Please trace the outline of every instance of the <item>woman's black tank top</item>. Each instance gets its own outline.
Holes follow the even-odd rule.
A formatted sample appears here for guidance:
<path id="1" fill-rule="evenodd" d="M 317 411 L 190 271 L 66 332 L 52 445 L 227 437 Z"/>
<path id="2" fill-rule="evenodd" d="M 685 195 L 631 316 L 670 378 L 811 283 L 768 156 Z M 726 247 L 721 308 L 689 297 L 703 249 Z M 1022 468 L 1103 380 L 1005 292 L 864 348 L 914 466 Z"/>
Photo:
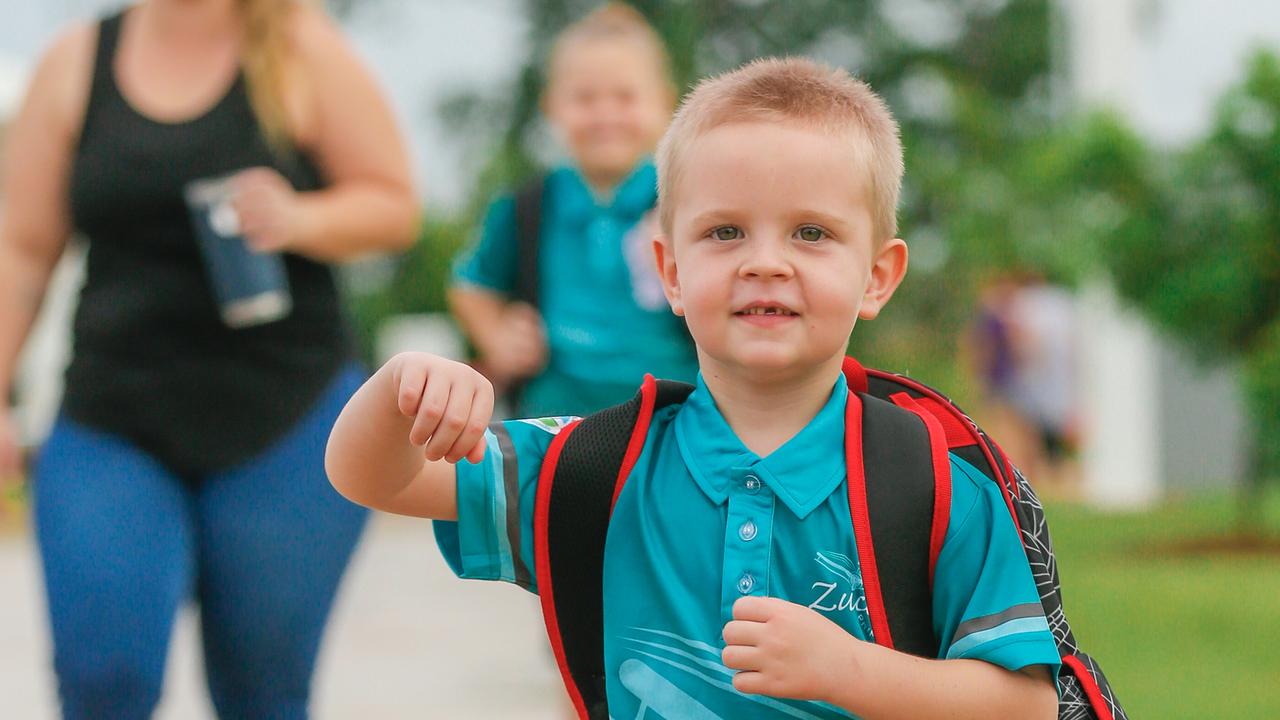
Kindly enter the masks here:
<path id="1" fill-rule="evenodd" d="M 182 194 L 186 183 L 255 166 L 272 166 L 303 192 L 323 185 L 315 166 L 300 152 L 287 162 L 269 148 L 250 104 L 242 73 L 218 103 L 200 117 L 177 123 L 157 122 L 139 113 L 125 100 L 114 79 L 113 64 L 123 13 L 102 20 L 86 114 L 70 180 L 70 207 L 75 226 L 88 240 L 87 274 L 75 320 L 72 362 L 67 370 L 64 412 L 70 419 L 126 438 L 186 477 L 236 465 L 269 447 L 303 417 L 352 353 L 331 268 L 298 256 L 285 256 L 294 307 L 286 319 L 246 329 L 230 329 L 221 322 Z"/>

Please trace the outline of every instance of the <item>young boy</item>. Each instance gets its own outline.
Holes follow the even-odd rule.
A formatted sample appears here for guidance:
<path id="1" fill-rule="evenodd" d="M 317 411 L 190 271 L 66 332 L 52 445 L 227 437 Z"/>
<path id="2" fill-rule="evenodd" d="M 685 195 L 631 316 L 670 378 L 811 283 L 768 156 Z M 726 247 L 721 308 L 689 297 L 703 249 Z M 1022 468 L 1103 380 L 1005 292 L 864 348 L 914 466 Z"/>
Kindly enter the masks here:
<path id="1" fill-rule="evenodd" d="M 1056 718 L 1057 652 L 1014 526 L 995 484 L 953 454 L 951 517 L 934 576 L 933 618 L 940 660 L 925 660 L 873 644 L 850 515 L 843 448 L 847 387 L 840 368 L 855 320 L 875 318 L 895 291 L 907 268 L 907 247 L 895 234 L 902 161 L 896 124 L 878 96 L 842 71 L 796 59 L 759 61 L 701 84 L 686 100 L 658 150 L 661 234 L 655 242 L 658 266 L 672 310 L 685 317 L 697 346 L 701 372 L 696 388 L 684 403 L 656 411 L 642 453 L 614 506 L 604 558 L 604 651 L 609 712 L 614 718 Z M 534 591 L 533 506 L 542 458 L 566 418 L 506 422 L 485 431 L 493 401 L 489 383 L 465 366 L 421 354 L 404 354 L 390 361 L 357 393 L 336 425 L 327 454 L 334 487 L 356 502 L 392 512 L 435 518 L 438 543 L 459 577 L 509 580 Z"/>
<path id="2" fill-rule="evenodd" d="M 477 242 L 458 257 L 449 293 L 450 308 L 475 348 L 488 377 L 500 387 L 520 386 L 520 392 L 508 395 L 519 418 L 549 414 L 587 414 L 630 399 L 645 374 L 692 383 L 697 371 L 696 357 L 682 322 L 671 314 L 653 266 L 651 246 L 657 175 L 651 158 L 674 110 L 675 92 L 667 51 L 660 37 L 636 9 L 613 1 L 567 27 L 556 39 L 547 68 L 547 86 L 542 105 L 547 121 L 567 150 L 566 162 L 546 175 L 538 189 L 541 211 L 533 213 L 520 195 L 502 195 L 491 204 Z M 538 222 L 536 254 L 521 238 L 522 227 Z M 529 264 L 537 268 L 535 292 L 521 282 Z M 536 264 L 521 255 L 536 255 Z"/>

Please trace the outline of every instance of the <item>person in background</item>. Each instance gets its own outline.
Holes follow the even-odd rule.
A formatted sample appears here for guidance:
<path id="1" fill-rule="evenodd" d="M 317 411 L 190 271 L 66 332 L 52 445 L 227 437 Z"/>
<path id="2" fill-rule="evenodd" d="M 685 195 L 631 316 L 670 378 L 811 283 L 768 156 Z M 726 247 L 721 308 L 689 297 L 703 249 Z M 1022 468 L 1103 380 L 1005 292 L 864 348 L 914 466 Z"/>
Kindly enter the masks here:
<path id="1" fill-rule="evenodd" d="M 89 251 L 61 417 L 34 464 L 34 521 L 43 562 L 59 694 L 64 718 L 148 718 L 158 702 L 175 611 L 192 594 L 199 606 L 205 670 L 214 706 L 223 718 L 306 718 L 311 677 L 332 600 L 367 516 L 331 490 L 322 468 L 325 439 L 343 404 L 365 377 L 350 344 L 330 263 L 371 252 L 404 249 L 414 240 L 419 210 L 400 134 L 382 94 L 334 23 L 316 6 L 294 0 L 145 0 L 103 20 L 67 30 L 47 49 L 8 137 L 5 208 L 0 226 L 0 390 L 7 398 L 18 352 L 42 301 L 49 275 L 73 231 L 86 237 Z M 227 199 L 214 224 L 252 248 L 251 257 L 281 257 L 289 303 L 274 303 L 270 320 L 228 322 L 188 204 L 192 182 L 229 176 Z M 0 478 L 17 476 L 19 455 L 9 414 L 0 404 Z"/>
<path id="2" fill-rule="evenodd" d="M 1076 300 L 1069 290 L 1050 283 L 1038 273 L 1027 273 L 1010 298 L 1011 333 L 1016 361 L 1012 384 L 1011 401 L 1033 429 L 1035 455 L 1027 460 L 1032 472 L 1068 492 L 1077 481 L 1074 460 L 1078 434 L 1078 408 L 1077 359 L 1079 333 L 1076 326 Z"/>
<path id="3" fill-rule="evenodd" d="M 1007 455 L 1015 459 L 1041 491 L 1065 494 L 1075 492 L 1078 479 L 1073 456 L 1078 432 L 1076 370 L 1077 336 L 1074 299 L 1066 289 L 1047 283 L 1041 275 L 1027 269 L 992 276 L 982 289 L 974 319 L 962 341 L 963 354 L 981 392 L 979 413 L 987 429 L 1000 438 Z"/>
<path id="4" fill-rule="evenodd" d="M 666 50 L 655 31 L 636 10 L 620 3 L 609 3 L 567 28 L 556 41 L 550 59 L 543 107 L 548 120 L 569 151 L 569 163 L 550 172 L 542 182 L 536 263 L 537 307 L 521 294 L 520 229 L 515 195 L 502 195 L 490 205 L 478 242 L 458 257 L 449 298 L 452 310 L 477 351 L 479 364 L 498 386 L 507 389 L 519 416 L 540 416 L 553 411 L 584 414 L 631 398 L 646 371 L 669 379 L 692 381 L 696 374 L 695 352 L 681 321 L 670 313 L 652 258 L 651 240 L 655 233 L 656 175 L 651 156 L 673 112 L 675 93 Z"/>

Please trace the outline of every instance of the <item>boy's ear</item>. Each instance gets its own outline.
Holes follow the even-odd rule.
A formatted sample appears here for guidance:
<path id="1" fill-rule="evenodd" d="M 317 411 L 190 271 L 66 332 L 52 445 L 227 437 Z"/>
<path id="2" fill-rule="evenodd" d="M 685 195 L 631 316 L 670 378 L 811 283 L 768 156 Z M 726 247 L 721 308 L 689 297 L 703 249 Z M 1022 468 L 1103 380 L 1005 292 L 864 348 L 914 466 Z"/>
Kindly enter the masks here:
<path id="1" fill-rule="evenodd" d="M 675 261 L 674 249 L 669 237 L 659 232 L 653 239 L 653 246 L 657 272 L 661 279 L 665 296 L 674 314 L 678 316 L 684 316 L 683 307 L 678 280 L 678 271 Z"/>
<path id="2" fill-rule="evenodd" d="M 859 318 L 865 320 L 873 320 L 888 302 L 905 276 L 908 265 L 908 249 L 906 243 L 897 237 L 884 243 L 874 256 L 870 272 L 869 282 L 859 312 Z"/>

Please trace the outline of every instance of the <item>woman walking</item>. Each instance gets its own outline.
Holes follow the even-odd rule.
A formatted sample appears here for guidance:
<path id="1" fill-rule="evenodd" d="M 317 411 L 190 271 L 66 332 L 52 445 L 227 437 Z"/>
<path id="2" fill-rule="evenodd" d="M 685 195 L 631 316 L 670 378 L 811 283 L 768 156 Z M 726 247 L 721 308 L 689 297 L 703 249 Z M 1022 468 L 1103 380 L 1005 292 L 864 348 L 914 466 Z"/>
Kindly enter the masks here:
<path id="1" fill-rule="evenodd" d="M 323 446 L 333 419 L 363 378 L 349 345 L 330 262 L 408 246 L 415 232 L 417 208 L 400 136 L 385 101 L 333 23 L 320 11 L 295 0 L 146 0 L 91 26 L 72 28 L 47 49 L 7 142 L 5 205 L 0 223 L 0 392 L 9 390 L 19 349 L 40 304 L 52 269 L 73 230 L 88 239 L 89 253 L 61 416 L 34 466 L 35 522 L 44 568 L 60 700 L 65 718 L 148 718 L 158 700 L 175 611 L 193 595 L 200 609 L 206 675 L 215 708 L 225 718 L 305 718 L 311 676 L 331 602 L 364 522 L 364 513 L 332 493 L 323 471 Z M 0 481 L 15 470 L 14 435 L 5 405 L 0 404 Z"/>

